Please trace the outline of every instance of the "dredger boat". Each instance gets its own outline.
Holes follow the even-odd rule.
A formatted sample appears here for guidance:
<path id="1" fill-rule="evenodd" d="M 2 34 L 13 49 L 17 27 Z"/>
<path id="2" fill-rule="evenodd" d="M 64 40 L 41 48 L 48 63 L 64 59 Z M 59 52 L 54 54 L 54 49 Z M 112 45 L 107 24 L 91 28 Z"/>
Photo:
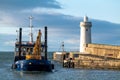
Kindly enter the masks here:
<path id="1" fill-rule="evenodd" d="M 12 65 L 12 69 L 14 69 L 20 71 L 52 71 L 54 69 L 54 65 L 47 59 L 47 27 L 45 27 L 45 40 L 42 44 L 41 39 L 41 30 L 39 30 L 37 38 L 35 42 L 32 40 L 33 38 L 32 30 L 31 21 L 30 22 L 31 31 L 30 35 L 31 33 L 30 37 L 30 41 L 22 41 L 22 28 L 19 29 L 19 42 L 18 40 L 15 44 L 15 48 L 14 63 Z"/>

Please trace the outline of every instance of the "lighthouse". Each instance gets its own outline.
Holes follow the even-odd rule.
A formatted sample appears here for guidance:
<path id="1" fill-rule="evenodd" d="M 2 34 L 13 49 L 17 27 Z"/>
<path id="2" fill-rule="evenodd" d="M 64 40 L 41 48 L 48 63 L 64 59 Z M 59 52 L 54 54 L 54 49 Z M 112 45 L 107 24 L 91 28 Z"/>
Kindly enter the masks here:
<path id="1" fill-rule="evenodd" d="M 84 16 L 84 18 L 83 22 L 80 22 L 81 31 L 80 34 L 80 52 L 85 52 L 85 50 L 86 44 L 91 43 L 91 29 L 92 23 L 88 21 L 88 17 L 86 16 Z"/>

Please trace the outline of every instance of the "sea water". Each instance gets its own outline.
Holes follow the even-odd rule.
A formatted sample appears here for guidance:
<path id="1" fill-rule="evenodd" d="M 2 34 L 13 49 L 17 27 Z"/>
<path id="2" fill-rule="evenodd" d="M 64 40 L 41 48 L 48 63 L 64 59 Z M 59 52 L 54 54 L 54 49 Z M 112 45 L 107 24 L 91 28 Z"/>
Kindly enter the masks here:
<path id="1" fill-rule="evenodd" d="M 0 52 L 0 80 L 120 80 L 120 71 L 114 70 L 96 70 L 80 69 L 66 68 L 62 68 L 62 64 L 61 64 L 58 62 L 52 61 L 55 65 L 55 70 L 52 72 L 28 72 L 16 71 L 11 69 L 11 66 L 13 62 L 14 54 L 13 52 Z M 52 57 L 52 53 L 48 53 L 49 57 L 50 60 Z"/>

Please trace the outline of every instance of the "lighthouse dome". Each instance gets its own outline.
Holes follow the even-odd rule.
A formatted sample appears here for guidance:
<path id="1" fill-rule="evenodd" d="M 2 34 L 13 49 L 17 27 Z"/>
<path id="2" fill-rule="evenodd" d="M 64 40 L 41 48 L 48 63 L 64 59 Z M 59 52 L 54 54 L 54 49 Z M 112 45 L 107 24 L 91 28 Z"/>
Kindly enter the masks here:
<path id="1" fill-rule="evenodd" d="M 86 16 L 84 16 L 84 22 L 87 22 L 88 21 L 88 17 Z"/>

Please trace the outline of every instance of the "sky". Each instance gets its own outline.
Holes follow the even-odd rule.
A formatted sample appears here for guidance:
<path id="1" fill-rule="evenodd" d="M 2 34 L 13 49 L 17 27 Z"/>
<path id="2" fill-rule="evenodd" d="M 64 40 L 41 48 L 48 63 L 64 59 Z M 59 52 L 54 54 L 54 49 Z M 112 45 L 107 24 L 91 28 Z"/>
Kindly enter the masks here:
<path id="1" fill-rule="evenodd" d="M 14 48 L 15 43 L 18 33 L 19 28 L 22 27 L 23 29 L 23 40 L 27 41 L 28 39 L 29 41 L 29 16 L 33 16 L 33 26 L 34 40 L 35 40 L 37 35 L 38 29 L 41 29 L 43 34 L 42 36 L 42 40 L 44 40 L 44 27 L 48 25 L 48 51 L 60 51 L 62 42 L 64 42 L 65 46 L 65 50 L 70 51 L 79 51 L 80 41 L 80 22 L 83 21 L 83 18 L 85 15 L 89 17 L 89 21 L 93 22 L 92 23 L 92 43 L 104 44 L 115 45 L 120 45 L 120 14 L 120 4 L 119 6 L 120 1 L 118 0 L 0 0 L 0 51 L 14 51 L 15 46 Z"/>

